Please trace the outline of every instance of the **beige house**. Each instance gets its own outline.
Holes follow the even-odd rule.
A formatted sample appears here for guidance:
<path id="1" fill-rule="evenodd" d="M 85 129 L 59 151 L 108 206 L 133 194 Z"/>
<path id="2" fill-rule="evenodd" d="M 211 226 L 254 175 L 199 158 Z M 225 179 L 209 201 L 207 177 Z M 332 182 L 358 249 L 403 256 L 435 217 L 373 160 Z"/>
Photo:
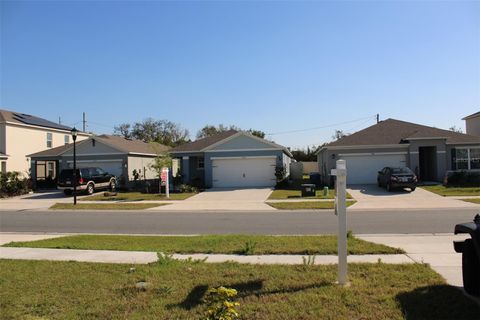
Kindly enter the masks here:
<path id="1" fill-rule="evenodd" d="M 14 171 L 27 175 L 31 167 L 30 159 L 27 155 L 44 150 L 61 146 L 70 143 L 72 139 L 69 127 L 34 116 L 17 112 L 4 110 L 0 109 L 0 168 L 1 172 Z M 54 161 L 53 163 L 44 162 L 42 166 L 43 175 L 47 177 L 49 173 L 55 176 L 56 170 Z M 89 137 L 89 133 L 79 132 L 77 141 L 81 141 Z"/>
<path id="2" fill-rule="evenodd" d="M 476 112 L 476 113 L 469 115 L 461 120 L 465 120 L 466 129 L 466 133 L 470 135 L 480 136 L 480 112 Z"/>

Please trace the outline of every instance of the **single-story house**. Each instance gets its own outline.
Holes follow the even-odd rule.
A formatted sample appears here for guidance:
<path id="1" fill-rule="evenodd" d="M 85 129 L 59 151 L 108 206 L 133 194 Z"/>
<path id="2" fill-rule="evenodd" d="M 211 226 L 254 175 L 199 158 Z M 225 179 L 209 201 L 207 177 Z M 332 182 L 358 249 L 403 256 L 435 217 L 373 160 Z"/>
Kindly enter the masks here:
<path id="1" fill-rule="evenodd" d="M 157 178 L 156 172 L 149 168 L 157 154 L 166 153 L 169 147 L 156 143 L 147 143 L 137 140 L 126 139 L 120 136 L 106 135 L 94 136 L 76 143 L 76 164 L 78 168 L 87 167 L 98 167 L 109 173 L 114 174 L 117 178 L 118 183 L 122 186 L 128 186 L 129 182 L 134 180 L 134 170 L 138 175 L 138 179 L 143 180 L 153 179 Z M 73 167 L 73 143 L 28 155 L 31 159 L 31 176 L 34 187 L 40 188 L 47 182 L 53 182 L 61 170 Z"/>
<path id="2" fill-rule="evenodd" d="M 377 172 L 387 166 L 406 166 L 413 170 L 422 181 L 442 181 L 447 171 L 456 170 L 480 170 L 480 136 L 471 135 L 455 132 L 393 119 L 387 119 L 367 128 L 337 140 L 322 147 L 317 154 L 319 171 L 325 184 L 330 184 L 332 180 L 330 175 L 331 169 L 335 167 L 336 160 L 341 159 L 346 160 L 347 168 L 347 184 L 376 184 Z"/>
<path id="3" fill-rule="evenodd" d="M 292 155 L 287 148 L 267 140 L 255 136 L 247 132 L 232 130 L 224 132 L 176 147 L 170 151 L 172 158 L 178 159 L 179 165 L 179 172 L 184 183 L 199 185 L 207 187 L 270 187 L 275 185 L 277 181 L 275 173 L 277 169 L 285 168 L 284 177 L 288 177 Z"/>

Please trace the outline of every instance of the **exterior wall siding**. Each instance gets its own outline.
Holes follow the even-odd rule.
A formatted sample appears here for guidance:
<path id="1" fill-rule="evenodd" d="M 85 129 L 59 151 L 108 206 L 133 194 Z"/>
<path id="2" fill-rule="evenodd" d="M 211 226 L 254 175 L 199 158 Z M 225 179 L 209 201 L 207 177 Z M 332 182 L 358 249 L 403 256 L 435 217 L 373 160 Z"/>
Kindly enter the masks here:
<path id="1" fill-rule="evenodd" d="M 480 117 L 477 117 L 473 118 L 465 120 L 466 122 L 466 133 L 470 135 L 480 136 Z"/>
<path id="2" fill-rule="evenodd" d="M 420 140 L 410 141 L 409 152 L 409 158 L 408 164 L 411 169 L 418 174 L 419 170 L 419 147 L 436 147 L 436 181 L 442 181 L 446 171 L 447 171 L 447 147 L 444 139 L 433 139 L 429 140 L 425 140 Z"/>
<path id="3" fill-rule="evenodd" d="M 141 172 L 141 179 L 154 179 L 158 178 L 157 172 L 150 167 L 154 162 L 154 158 L 150 157 L 134 156 L 130 155 L 128 157 L 126 170 L 129 172 L 127 176 L 129 181 L 133 181 L 133 170 L 137 170 L 137 172 Z"/>
<path id="4" fill-rule="evenodd" d="M 65 143 L 64 136 L 68 135 L 71 142 L 71 136 L 70 132 L 63 132 L 55 129 L 27 127 L 19 125 L 6 124 L 4 129 L 5 133 L 5 140 L 3 148 L 5 149 L 5 153 L 9 155 L 7 162 L 7 171 L 17 171 L 26 174 L 30 168 L 30 160 L 27 155 L 47 149 L 47 133 L 52 133 L 52 148 L 64 145 Z M 78 135 L 77 141 L 81 141 L 89 137 L 85 135 Z"/>

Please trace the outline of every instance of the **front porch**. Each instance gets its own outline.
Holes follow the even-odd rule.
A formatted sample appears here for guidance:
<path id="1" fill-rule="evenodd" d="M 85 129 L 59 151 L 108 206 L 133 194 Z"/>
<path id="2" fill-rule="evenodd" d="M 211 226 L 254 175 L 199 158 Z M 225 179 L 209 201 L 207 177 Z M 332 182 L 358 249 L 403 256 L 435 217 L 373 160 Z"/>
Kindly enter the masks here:
<path id="1" fill-rule="evenodd" d="M 196 187 L 205 187 L 205 158 L 204 154 L 194 154 L 190 155 L 186 155 L 179 157 L 174 158 L 177 162 L 178 167 L 176 171 L 181 175 L 182 183 L 192 185 Z"/>

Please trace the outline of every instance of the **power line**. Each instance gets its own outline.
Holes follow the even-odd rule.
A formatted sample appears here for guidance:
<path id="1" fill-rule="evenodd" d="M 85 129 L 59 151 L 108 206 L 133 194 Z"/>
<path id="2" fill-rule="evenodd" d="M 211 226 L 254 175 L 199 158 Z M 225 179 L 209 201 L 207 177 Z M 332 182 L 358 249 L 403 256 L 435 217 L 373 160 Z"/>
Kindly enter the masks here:
<path id="1" fill-rule="evenodd" d="M 354 120 L 338 123 L 333 124 L 310 128 L 293 130 L 279 132 L 269 133 L 265 135 L 269 136 L 285 134 L 303 132 L 315 130 L 332 127 L 348 124 L 357 122 L 362 121 L 367 119 L 369 120 L 374 118 L 375 117 L 376 119 L 376 115 L 372 116 L 370 116 Z"/>

